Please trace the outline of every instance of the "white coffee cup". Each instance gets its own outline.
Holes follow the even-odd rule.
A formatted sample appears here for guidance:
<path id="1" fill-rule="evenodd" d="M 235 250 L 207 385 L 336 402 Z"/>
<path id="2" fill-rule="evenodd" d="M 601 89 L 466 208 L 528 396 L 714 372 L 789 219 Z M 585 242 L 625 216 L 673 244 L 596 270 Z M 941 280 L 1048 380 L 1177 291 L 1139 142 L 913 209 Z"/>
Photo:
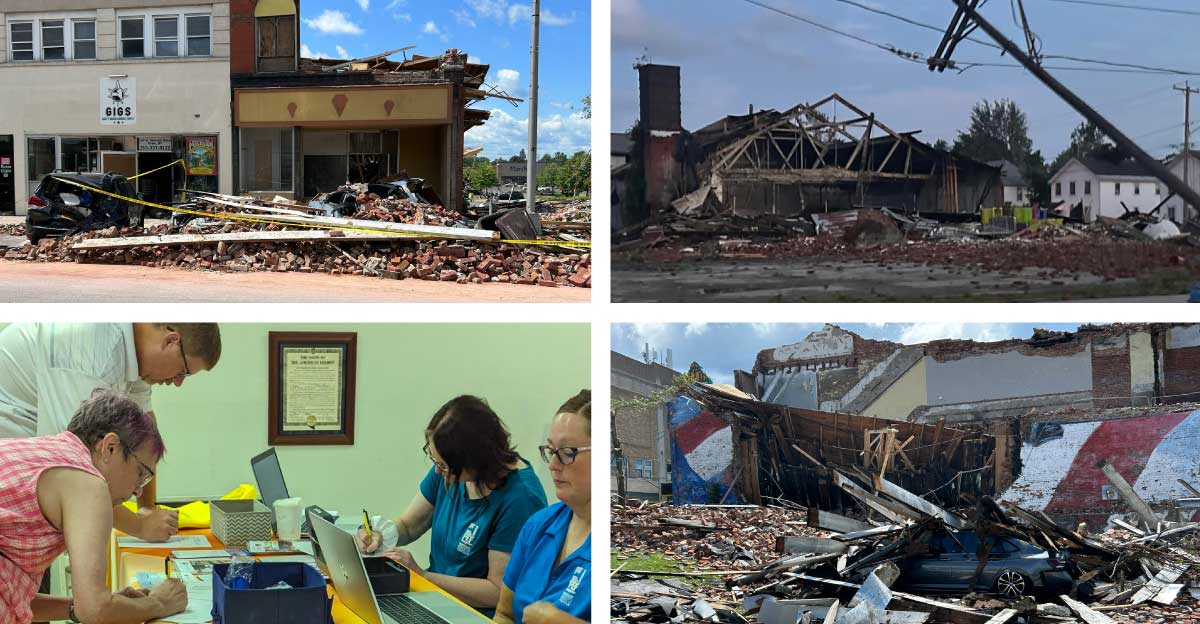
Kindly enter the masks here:
<path id="1" fill-rule="evenodd" d="M 274 502 L 274 508 L 276 523 L 276 530 L 278 539 L 284 541 L 300 540 L 303 509 L 302 504 L 302 499 L 298 497 L 280 499 Z"/>

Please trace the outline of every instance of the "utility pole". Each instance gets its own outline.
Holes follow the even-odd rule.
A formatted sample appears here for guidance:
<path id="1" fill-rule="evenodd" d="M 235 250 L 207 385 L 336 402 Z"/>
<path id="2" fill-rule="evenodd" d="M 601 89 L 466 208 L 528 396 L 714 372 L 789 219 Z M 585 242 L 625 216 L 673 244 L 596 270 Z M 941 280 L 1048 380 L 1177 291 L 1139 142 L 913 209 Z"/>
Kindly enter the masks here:
<path id="1" fill-rule="evenodd" d="M 538 69 L 539 47 L 540 0 L 532 0 L 532 25 L 530 93 L 528 125 L 527 170 L 526 199 L 526 211 L 532 216 L 536 210 L 536 191 L 537 187 L 536 174 L 537 152 L 538 96 Z"/>
<path id="2" fill-rule="evenodd" d="M 1192 93 L 1200 93 L 1200 89 L 1191 88 L 1189 82 L 1185 80 L 1185 84 L 1182 88 L 1177 85 L 1173 88 L 1184 93 L 1185 99 L 1184 149 L 1183 153 L 1184 180 L 1190 187 L 1189 162 L 1191 158 L 1190 141 L 1190 97 Z M 1183 222 L 1190 220 L 1192 205 L 1185 202 L 1184 210 L 1181 216 Z"/>
<path id="3" fill-rule="evenodd" d="M 944 71 L 950 61 L 950 55 L 958 41 L 971 31 L 966 24 L 970 22 L 987 33 L 1010 55 L 1019 62 L 1031 73 L 1088 120 L 1095 124 L 1100 130 L 1167 186 L 1171 191 L 1183 198 L 1185 203 L 1200 206 L 1200 194 L 1178 178 L 1162 163 L 1148 154 L 1099 113 L 1057 80 L 994 26 L 980 15 L 976 9 L 977 0 L 950 0 L 958 9 L 935 55 L 928 60 L 930 70 Z"/>

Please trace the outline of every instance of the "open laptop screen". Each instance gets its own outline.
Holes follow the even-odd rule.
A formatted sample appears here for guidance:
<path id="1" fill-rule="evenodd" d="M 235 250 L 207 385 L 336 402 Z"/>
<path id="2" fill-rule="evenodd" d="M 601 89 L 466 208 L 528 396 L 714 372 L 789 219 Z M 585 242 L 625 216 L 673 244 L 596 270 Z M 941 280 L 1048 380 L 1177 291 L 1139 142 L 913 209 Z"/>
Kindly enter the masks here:
<path id="1" fill-rule="evenodd" d="M 275 450 L 272 448 L 252 458 L 251 463 L 260 498 L 267 507 L 273 509 L 273 503 L 277 500 L 289 498 L 288 492 Z"/>

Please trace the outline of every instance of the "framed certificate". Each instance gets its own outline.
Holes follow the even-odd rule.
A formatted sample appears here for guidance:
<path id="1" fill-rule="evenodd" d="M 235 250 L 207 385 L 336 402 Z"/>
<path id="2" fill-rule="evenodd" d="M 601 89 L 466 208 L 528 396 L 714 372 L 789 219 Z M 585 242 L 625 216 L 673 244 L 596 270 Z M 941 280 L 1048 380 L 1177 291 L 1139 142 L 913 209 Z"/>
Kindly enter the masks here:
<path id="1" fill-rule="evenodd" d="M 310 332 L 269 332 L 269 391 L 268 444 L 273 445 L 352 445 L 354 441 L 354 413 L 356 378 L 356 333 Z"/>

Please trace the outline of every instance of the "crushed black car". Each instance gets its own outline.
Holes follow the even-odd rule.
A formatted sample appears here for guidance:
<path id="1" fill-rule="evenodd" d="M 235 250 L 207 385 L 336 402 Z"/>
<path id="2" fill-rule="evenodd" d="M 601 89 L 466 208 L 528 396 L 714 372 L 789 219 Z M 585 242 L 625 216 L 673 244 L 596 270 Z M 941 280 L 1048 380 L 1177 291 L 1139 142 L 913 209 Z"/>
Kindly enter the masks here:
<path id="1" fill-rule="evenodd" d="M 142 226 L 144 222 L 144 211 L 140 205 L 100 193 L 93 192 L 84 187 L 95 188 L 124 197 L 134 197 L 132 186 L 123 174 L 75 173 L 48 174 L 29 198 L 26 219 L 26 234 L 33 244 L 46 237 L 59 237 L 80 232 L 115 226 L 123 227 Z"/>
<path id="2" fill-rule="evenodd" d="M 426 186 L 423 178 L 408 178 L 381 183 L 371 183 L 367 185 L 367 193 L 376 195 L 381 198 L 406 199 L 416 203 L 441 204 L 441 200 L 431 188 Z M 359 208 L 357 200 L 357 193 L 351 186 L 343 186 L 337 190 L 317 196 L 309 202 L 309 206 L 323 209 L 327 216 L 347 217 L 353 215 Z"/>

